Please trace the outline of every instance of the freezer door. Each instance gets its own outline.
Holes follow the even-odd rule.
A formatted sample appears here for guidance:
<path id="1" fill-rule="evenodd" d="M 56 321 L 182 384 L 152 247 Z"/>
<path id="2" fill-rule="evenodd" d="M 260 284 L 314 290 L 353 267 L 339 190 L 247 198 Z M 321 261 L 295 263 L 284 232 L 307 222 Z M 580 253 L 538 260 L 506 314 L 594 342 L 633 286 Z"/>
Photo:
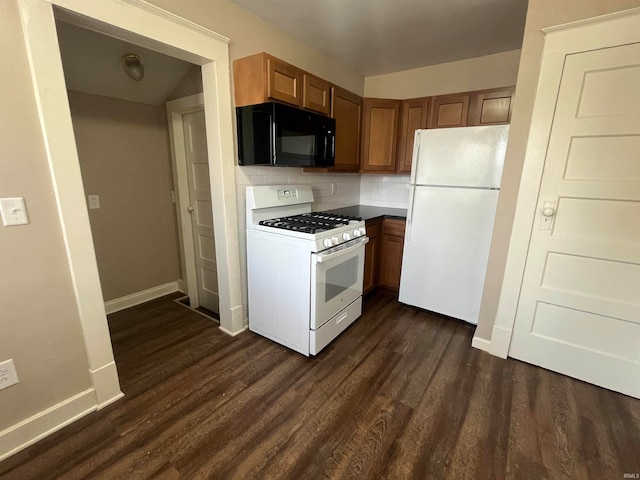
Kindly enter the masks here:
<path id="1" fill-rule="evenodd" d="M 433 187 L 412 187 L 413 208 L 408 219 L 404 248 L 399 297 L 401 302 L 477 324 L 498 197 L 498 190 Z"/>
<path id="2" fill-rule="evenodd" d="M 419 130 L 420 143 L 415 143 L 417 161 L 413 161 L 412 183 L 424 185 L 464 186 L 490 188 L 499 188 L 508 136 L 509 125 L 471 127 Z"/>

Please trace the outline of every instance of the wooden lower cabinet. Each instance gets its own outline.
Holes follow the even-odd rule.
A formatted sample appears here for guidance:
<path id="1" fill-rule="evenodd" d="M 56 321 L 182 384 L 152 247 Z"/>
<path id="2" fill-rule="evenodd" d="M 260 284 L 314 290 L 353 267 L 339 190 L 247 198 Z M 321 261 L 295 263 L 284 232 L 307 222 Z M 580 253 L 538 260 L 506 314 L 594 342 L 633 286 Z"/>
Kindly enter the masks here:
<path id="1" fill-rule="evenodd" d="M 390 289 L 399 290 L 404 242 L 405 227 L 406 223 L 405 220 L 384 218 L 382 230 L 380 262 L 379 273 L 379 285 Z"/>
<path id="2" fill-rule="evenodd" d="M 366 222 L 366 228 L 369 241 L 365 248 L 365 259 L 363 289 L 364 295 L 379 286 L 399 291 L 405 228 L 405 220 L 388 218 L 378 218 Z"/>
<path id="3" fill-rule="evenodd" d="M 382 218 L 378 218 L 366 222 L 366 230 L 369 241 L 365 246 L 365 262 L 364 269 L 363 294 L 367 294 L 378 285 L 378 278 L 380 255 L 380 245 L 382 230 Z"/>

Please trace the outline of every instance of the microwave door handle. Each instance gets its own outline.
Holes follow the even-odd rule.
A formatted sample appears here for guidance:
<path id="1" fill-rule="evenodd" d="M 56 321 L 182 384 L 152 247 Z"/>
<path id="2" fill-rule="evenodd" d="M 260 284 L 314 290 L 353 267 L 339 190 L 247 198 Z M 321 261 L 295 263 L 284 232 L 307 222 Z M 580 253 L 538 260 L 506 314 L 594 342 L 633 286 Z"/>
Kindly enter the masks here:
<path id="1" fill-rule="evenodd" d="M 335 158 L 335 134 L 336 133 L 332 132 L 331 137 L 331 157 Z"/>
<path id="2" fill-rule="evenodd" d="M 324 157 L 325 164 L 328 164 L 330 159 L 335 157 L 335 134 L 331 130 L 327 130 L 327 132 L 324 136 L 324 153 L 323 157 Z M 330 151 L 328 146 L 329 140 L 330 137 Z"/>
<path id="3" fill-rule="evenodd" d="M 327 139 L 328 133 L 323 136 L 323 144 L 324 142 L 323 151 L 323 156 L 325 163 L 328 161 L 328 137 Z"/>
<path id="4" fill-rule="evenodd" d="M 331 253 L 320 253 L 315 256 L 317 263 L 327 262 L 336 258 L 338 258 L 348 254 L 364 245 L 369 242 L 369 237 L 362 237 L 351 246 Z"/>
<path id="5" fill-rule="evenodd" d="M 271 165 L 276 165 L 276 127 L 275 122 L 273 117 L 273 113 L 269 113 L 269 121 L 272 129 L 270 137 Z"/>

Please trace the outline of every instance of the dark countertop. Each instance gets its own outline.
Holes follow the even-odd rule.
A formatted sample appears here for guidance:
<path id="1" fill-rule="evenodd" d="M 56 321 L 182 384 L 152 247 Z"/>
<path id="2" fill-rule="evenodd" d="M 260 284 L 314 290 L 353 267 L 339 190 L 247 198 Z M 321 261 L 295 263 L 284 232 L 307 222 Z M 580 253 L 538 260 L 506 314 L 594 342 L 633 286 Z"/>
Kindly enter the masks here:
<path id="1" fill-rule="evenodd" d="M 382 207 L 363 205 L 356 205 L 330 210 L 329 211 L 333 213 L 359 217 L 366 221 L 381 217 L 392 218 L 396 218 L 406 220 L 407 213 L 406 209 Z"/>

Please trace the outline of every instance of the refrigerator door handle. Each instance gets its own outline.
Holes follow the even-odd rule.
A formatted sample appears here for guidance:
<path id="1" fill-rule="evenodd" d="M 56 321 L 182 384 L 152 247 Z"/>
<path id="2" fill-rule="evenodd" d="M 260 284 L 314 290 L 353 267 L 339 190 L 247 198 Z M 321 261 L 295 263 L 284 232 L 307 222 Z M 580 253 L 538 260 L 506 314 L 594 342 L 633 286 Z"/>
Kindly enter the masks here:
<path id="1" fill-rule="evenodd" d="M 407 214 L 405 237 L 405 241 L 409 241 L 411 237 L 412 223 L 416 182 L 420 146 L 421 130 L 416 130 L 414 137 L 414 146 L 412 158 L 412 164 L 410 182 L 410 187 L 409 204 Z"/>
<path id="2" fill-rule="evenodd" d="M 410 187 L 409 204 L 407 212 L 406 226 L 405 233 L 405 241 L 409 241 L 411 239 L 412 223 L 414 205 L 414 201 L 416 186 L 412 184 Z"/>
<path id="3" fill-rule="evenodd" d="M 411 171 L 410 182 L 411 186 L 416 184 L 417 171 L 420 146 L 421 130 L 416 130 L 414 137 L 414 145 L 412 157 Z"/>

